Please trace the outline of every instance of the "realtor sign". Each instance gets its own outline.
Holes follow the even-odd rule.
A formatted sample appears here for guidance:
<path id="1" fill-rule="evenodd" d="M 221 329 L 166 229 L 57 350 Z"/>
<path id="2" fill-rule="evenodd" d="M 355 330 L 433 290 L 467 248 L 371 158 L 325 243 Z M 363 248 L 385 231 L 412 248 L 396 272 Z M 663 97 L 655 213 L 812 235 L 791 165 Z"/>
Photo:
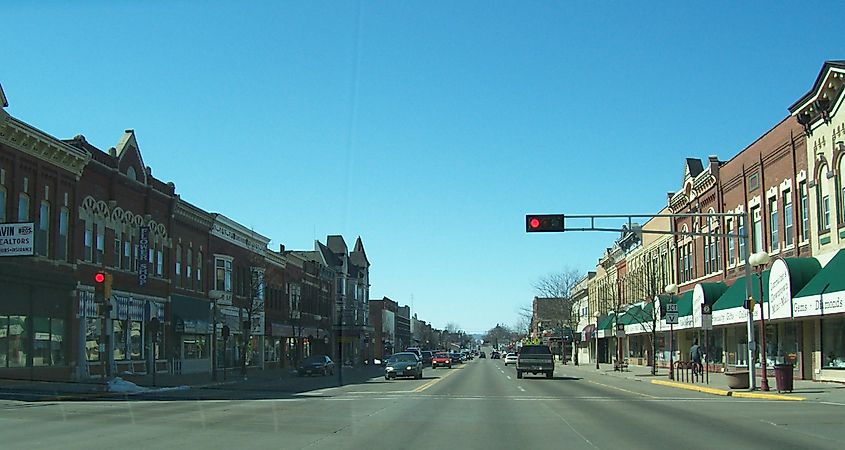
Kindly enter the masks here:
<path id="1" fill-rule="evenodd" d="M 0 224 L 0 257 L 11 256 L 32 256 L 34 253 L 34 223 L 10 223 L 8 224 Z"/>

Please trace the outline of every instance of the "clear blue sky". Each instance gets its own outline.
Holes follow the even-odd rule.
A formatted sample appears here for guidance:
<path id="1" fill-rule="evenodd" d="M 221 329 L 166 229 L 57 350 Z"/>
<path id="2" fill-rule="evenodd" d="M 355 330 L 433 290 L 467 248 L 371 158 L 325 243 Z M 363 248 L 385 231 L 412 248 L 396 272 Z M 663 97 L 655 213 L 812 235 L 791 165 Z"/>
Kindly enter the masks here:
<path id="1" fill-rule="evenodd" d="M 312 248 L 313 239 L 342 233 L 350 244 L 361 235 L 371 261 L 371 299 L 386 296 L 411 305 L 419 317 L 441 327 L 451 320 L 472 332 L 515 321 L 517 308 L 531 302 L 533 281 L 544 274 L 570 267 L 587 272 L 617 236 L 610 234 L 525 235 L 523 215 L 529 212 L 601 213 L 658 211 L 666 203 L 666 192 L 680 188 L 683 157 L 731 157 L 787 114 L 787 107 L 809 89 L 825 59 L 845 59 L 843 40 L 837 37 L 845 8 L 840 2 L 760 2 L 752 8 L 729 2 L 654 2 L 523 2 L 359 2 L 27 1 L 10 0 L 3 5 L 0 77 L 13 115 L 63 139 L 82 134 L 102 150 L 115 145 L 124 129 L 135 128 L 144 159 L 158 178 L 175 183 L 182 197 L 208 210 L 220 212 L 290 248 Z"/>

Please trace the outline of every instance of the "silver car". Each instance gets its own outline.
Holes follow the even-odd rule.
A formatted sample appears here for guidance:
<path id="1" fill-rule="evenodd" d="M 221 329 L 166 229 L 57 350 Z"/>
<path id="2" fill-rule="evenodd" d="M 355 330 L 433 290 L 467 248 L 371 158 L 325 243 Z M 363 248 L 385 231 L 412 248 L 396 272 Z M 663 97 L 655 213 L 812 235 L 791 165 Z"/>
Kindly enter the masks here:
<path id="1" fill-rule="evenodd" d="M 423 372 L 423 365 L 421 360 L 415 353 L 407 352 L 393 354 L 387 361 L 385 367 L 385 379 L 390 380 L 399 377 L 412 377 L 416 379 L 421 379 Z"/>

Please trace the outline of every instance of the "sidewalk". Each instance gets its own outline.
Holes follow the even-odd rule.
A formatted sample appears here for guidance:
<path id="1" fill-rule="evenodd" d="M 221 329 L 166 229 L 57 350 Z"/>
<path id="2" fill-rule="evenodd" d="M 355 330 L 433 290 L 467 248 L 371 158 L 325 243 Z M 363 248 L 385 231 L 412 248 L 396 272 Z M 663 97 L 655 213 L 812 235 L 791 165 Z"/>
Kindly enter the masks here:
<path id="1" fill-rule="evenodd" d="M 845 405 L 845 384 L 807 380 L 793 380 L 794 390 L 790 393 L 778 393 L 776 389 L 776 383 L 773 376 L 769 376 L 769 385 L 771 390 L 767 392 L 729 389 L 725 375 L 719 372 L 710 372 L 709 377 L 709 383 L 702 381 L 695 383 L 679 381 L 680 377 L 676 376 L 676 380 L 670 380 L 668 368 L 659 368 L 657 375 L 651 375 L 651 367 L 632 365 L 624 372 L 614 371 L 612 364 L 601 364 L 598 371 L 593 364 L 574 366 L 570 364 L 564 367 L 581 371 L 645 382 L 672 388 L 692 390 L 719 395 L 746 398 L 751 398 L 793 400 L 802 400 L 838 403 Z M 758 376 L 757 382 L 758 388 L 760 381 Z"/>

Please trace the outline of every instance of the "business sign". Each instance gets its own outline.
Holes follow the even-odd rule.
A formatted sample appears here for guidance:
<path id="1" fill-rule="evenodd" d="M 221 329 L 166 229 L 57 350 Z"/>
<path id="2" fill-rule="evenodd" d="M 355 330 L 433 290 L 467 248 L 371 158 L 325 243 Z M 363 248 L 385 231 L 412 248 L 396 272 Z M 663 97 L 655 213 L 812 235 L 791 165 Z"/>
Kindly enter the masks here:
<path id="1" fill-rule="evenodd" d="M 149 262 L 149 258 L 148 254 L 149 250 L 149 240 L 150 226 L 140 226 L 140 232 L 138 248 L 138 276 L 139 286 L 144 286 L 147 282 L 148 278 Z"/>
<path id="2" fill-rule="evenodd" d="M 34 223 L 10 223 L 8 224 L 0 224 L 0 257 L 7 256 L 32 256 L 34 253 Z"/>

